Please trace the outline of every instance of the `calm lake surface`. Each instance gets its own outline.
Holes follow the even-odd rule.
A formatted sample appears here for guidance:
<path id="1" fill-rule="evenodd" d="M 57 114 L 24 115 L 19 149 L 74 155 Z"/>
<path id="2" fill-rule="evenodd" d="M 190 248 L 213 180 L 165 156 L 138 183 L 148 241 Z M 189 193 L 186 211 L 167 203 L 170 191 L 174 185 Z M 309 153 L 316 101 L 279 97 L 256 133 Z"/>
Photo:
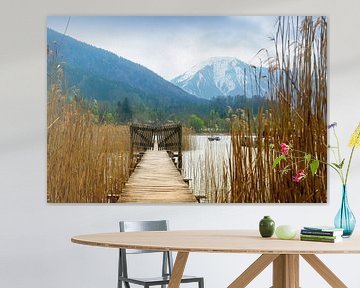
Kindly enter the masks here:
<path id="1" fill-rule="evenodd" d="M 191 179 L 190 186 L 196 196 L 203 196 L 207 197 L 202 202 L 215 202 L 216 196 L 220 191 L 227 193 L 230 191 L 230 171 L 229 166 L 231 155 L 231 139 L 229 135 L 220 135 L 220 141 L 208 141 L 208 135 L 190 135 L 190 145 L 191 149 L 188 151 L 183 151 L 183 177 Z"/>

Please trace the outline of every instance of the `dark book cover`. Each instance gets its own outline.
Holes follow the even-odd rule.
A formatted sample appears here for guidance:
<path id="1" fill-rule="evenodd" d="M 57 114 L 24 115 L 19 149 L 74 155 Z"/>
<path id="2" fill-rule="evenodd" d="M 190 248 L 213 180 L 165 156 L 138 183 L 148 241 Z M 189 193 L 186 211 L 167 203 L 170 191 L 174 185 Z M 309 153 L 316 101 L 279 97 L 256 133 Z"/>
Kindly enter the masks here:
<path id="1" fill-rule="evenodd" d="M 302 229 L 301 232 L 301 234 L 306 235 L 310 235 L 327 236 L 341 236 L 343 234 L 342 231 L 326 231 L 312 230 Z"/>

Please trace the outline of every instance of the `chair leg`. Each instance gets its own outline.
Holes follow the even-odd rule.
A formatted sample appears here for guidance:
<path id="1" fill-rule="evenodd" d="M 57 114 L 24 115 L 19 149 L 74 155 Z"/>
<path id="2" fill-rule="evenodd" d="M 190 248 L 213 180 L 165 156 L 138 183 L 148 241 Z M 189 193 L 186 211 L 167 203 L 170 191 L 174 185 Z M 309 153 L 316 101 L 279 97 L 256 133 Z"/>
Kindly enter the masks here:
<path id="1" fill-rule="evenodd" d="M 204 280 L 205 279 L 201 278 L 198 283 L 198 287 L 200 288 L 204 288 Z"/>
<path id="2" fill-rule="evenodd" d="M 124 282 L 124 287 L 126 288 L 130 288 L 130 284 L 127 282 L 123 281 L 119 280 L 118 283 L 118 288 L 122 288 L 122 283 Z"/>

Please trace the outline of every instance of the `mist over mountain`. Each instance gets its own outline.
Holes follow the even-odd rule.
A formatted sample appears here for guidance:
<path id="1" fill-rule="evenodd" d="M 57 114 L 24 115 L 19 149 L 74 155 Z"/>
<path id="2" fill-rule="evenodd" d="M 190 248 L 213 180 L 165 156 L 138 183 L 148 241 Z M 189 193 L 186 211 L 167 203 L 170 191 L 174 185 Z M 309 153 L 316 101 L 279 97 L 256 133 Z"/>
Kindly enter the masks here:
<path id="1" fill-rule="evenodd" d="M 48 49 L 52 56 L 56 58 L 56 63 L 61 63 L 64 73 L 64 78 L 67 89 L 78 89 L 81 95 L 87 99 L 94 99 L 112 104 L 122 101 L 126 98 L 135 113 L 136 119 L 144 121 L 162 118 L 162 120 L 169 119 L 176 120 L 192 113 L 202 114 L 207 113 L 208 101 L 204 100 L 184 91 L 184 90 L 164 79 L 152 71 L 141 65 L 128 60 L 115 54 L 105 50 L 79 41 L 47 28 L 47 41 Z M 50 61 L 48 58 L 48 72 L 51 67 Z"/>
<path id="2" fill-rule="evenodd" d="M 171 82 L 188 92 L 199 97 L 207 99 L 211 99 L 218 96 L 233 96 L 240 95 L 248 97 L 259 96 L 264 96 L 267 90 L 268 84 L 268 69 L 263 67 L 257 67 L 248 64 L 236 58 L 230 57 L 213 57 L 201 63 L 196 65 L 191 69 L 171 80 Z"/>

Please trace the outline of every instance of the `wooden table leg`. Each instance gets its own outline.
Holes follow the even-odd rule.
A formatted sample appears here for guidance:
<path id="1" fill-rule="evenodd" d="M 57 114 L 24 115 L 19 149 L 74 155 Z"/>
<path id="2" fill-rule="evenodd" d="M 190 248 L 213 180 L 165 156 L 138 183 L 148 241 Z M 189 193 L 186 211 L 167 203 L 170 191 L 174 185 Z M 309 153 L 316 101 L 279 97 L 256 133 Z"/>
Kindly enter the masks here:
<path id="1" fill-rule="evenodd" d="M 316 255 L 312 254 L 302 254 L 301 256 L 316 270 L 331 287 L 338 288 L 347 288 L 347 286 L 329 269 Z"/>
<path id="2" fill-rule="evenodd" d="M 274 260 L 273 265 L 273 284 L 272 288 L 299 288 L 299 255 L 287 254 L 281 254 L 278 258 Z"/>
<path id="3" fill-rule="evenodd" d="M 274 254 L 263 254 L 244 271 L 239 277 L 228 286 L 228 288 L 244 288 L 271 263 L 280 255 Z"/>
<path id="4" fill-rule="evenodd" d="M 179 288 L 187 260 L 188 258 L 189 252 L 178 252 L 176 258 L 173 269 L 168 287 L 169 288 Z"/>

